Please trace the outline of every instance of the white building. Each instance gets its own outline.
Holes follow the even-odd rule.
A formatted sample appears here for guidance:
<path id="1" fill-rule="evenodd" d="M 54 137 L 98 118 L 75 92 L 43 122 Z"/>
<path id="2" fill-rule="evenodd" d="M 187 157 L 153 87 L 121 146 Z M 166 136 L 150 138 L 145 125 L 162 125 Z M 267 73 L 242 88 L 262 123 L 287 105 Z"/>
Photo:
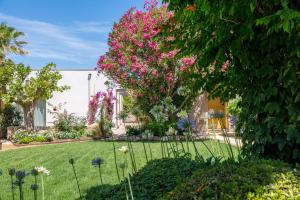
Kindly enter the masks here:
<path id="1" fill-rule="evenodd" d="M 59 86 L 65 85 L 70 86 L 70 89 L 61 93 L 55 93 L 52 98 L 47 101 L 40 101 L 35 111 L 35 126 L 49 126 L 53 125 L 53 115 L 47 111 L 53 108 L 50 104 L 54 106 L 58 106 L 59 104 L 63 104 L 63 108 L 67 110 L 68 113 L 73 113 L 77 116 L 81 116 L 85 117 L 87 116 L 89 100 L 91 96 L 95 95 L 98 91 L 105 91 L 107 88 L 104 83 L 108 80 L 104 75 L 100 74 L 98 75 L 98 71 L 87 69 L 66 69 L 62 70 L 59 70 L 63 78 L 59 82 Z M 113 92 L 117 97 L 116 91 Z M 115 105 L 115 109 L 118 107 Z"/>

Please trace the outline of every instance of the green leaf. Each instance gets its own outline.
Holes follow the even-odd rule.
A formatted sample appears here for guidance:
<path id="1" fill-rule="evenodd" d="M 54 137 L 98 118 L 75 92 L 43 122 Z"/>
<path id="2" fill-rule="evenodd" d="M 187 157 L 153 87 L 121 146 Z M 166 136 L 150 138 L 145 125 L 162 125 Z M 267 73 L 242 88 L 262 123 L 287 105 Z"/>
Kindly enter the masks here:
<path id="1" fill-rule="evenodd" d="M 286 32 L 290 33 L 290 25 L 289 21 L 284 21 L 282 27 L 283 25 L 283 30 Z"/>
<path id="2" fill-rule="evenodd" d="M 278 103 L 276 102 L 269 102 L 269 104 L 268 102 L 264 108 L 265 113 L 266 112 L 273 113 L 279 113 L 280 111 L 280 107 Z"/>

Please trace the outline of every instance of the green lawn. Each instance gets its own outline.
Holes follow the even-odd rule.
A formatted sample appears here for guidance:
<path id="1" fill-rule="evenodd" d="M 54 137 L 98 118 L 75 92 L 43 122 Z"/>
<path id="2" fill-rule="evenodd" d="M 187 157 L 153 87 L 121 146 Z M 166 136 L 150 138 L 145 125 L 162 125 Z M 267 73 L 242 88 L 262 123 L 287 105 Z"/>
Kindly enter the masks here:
<path id="1" fill-rule="evenodd" d="M 50 145 L 21 149 L 12 150 L 0 152 L 0 169 L 4 171 L 4 176 L 0 177 L 0 195 L 4 200 L 11 199 L 10 178 L 7 173 L 7 169 L 12 167 L 25 170 L 29 172 L 34 166 L 43 166 L 50 170 L 51 175 L 44 178 L 45 186 L 45 199 L 50 200 L 60 200 L 75 199 L 79 197 L 76 185 L 71 167 L 68 161 L 70 157 L 74 157 L 76 160 L 76 167 L 78 174 L 81 190 L 82 188 L 83 193 L 89 188 L 100 183 L 96 169 L 91 164 L 91 160 L 96 157 L 99 156 L 104 159 L 104 165 L 102 166 L 103 180 L 106 184 L 117 184 L 117 178 L 115 169 L 112 144 L 111 142 L 97 141 L 92 141 L 90 142 L 70 143 L 64 144 Z M 137 165 L 139 169 L 146 164 L 142 143 L 138 142 L 132 144 L 135 151 Z M 28 176 L 25 180 L 24 191 L 25 189 L 25 199 L 33 199 L 33 194 L 30 190 L 30 186 L 33 182 L 33 176 Z M 160 143 L 151 143 L 151 147 L 154 158 L 161 158 Z M 204 157 L 209 156 L 209 153 L 201 142 L 197 142 L 196 144 Z M 204 142 L 213 150 L 217 152 L 217 142 L 208 141 Z M 127 144 L 124 142 L 116 142 L 116 149 Z M 120 163 L 122 160 L 122 153 L 117 151 Z M 192 144 L 189 149 L 193 149 Z"/>

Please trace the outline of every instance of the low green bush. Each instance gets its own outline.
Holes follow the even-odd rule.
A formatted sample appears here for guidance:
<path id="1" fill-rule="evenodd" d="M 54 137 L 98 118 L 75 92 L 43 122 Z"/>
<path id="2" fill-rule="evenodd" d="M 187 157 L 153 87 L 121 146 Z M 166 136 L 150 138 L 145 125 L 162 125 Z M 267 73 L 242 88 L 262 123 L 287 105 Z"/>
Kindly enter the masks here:
<path id="1" fill-rule="evenodd" d="M 35 139 L 35 141 L 40 142 L 46 142 L 46 139 L 44 137 L 40 136 L 36 136 Z"/>
<path id="2" fill-rule="evenodd" d="M 53 133 L 49 131 L 44 131 L 36 132 L 24 130 L 19 129 L 21 130 L 18 130 L 13 134 L 12 139 L 15 143 L 16 142 L 24 144 L 28 144 L 28 143 L 36 141 L 37 142 L 49 142 L 53 140 L 54 138 Z"/>
<path id="3" fill-rule="evenodd" d="M 145 130 L 144 127 L 132 126 L 126 126 L 126 134 L 129 136 L 133 136 L 142 135 L 142 134 L 144 131 Z"/>
<path id="4" fill-rule="evenodd" d="M 168 126 L 164 124 L 152 122 L 151 122 L 147 124 L 146 124 L 144 128 L 144 130 L 150 130 L 154 135 L 155 136 L 160 136 L 168 130 Z"/>
<path id="5" fill-rule="evenodd" d="M 192 175 L 192 172 L 197 169 L 198 166 L 196 162 L 191 160 L 187 158 L 179 158 L 175 159 L 167 158 L 156 160 L 151 161 L 135 175 L 131 177 L 131 183 L 134 196 L 135 199 L 149 200 L 156 199 L 163 196 L 166 192 L 170 191 L 179 183 Z M 125 186 L 128 187 L 128 183 L 126 181 L 122 181 L 121 184 L 116 185 L 112 186 L 107 185 L 94 187 L 87 191 L 86 199 L 92 200 L 109 199 L 116 199 L 121 200 L 126 199 Z"/>
<path id="6" fill-rule="evenodd" d="M 191 200 L 195 199 L 199 200 L 206 199 L 237 199 L 244 200 L 249 199 L 254 200 L 263 200 L 267 199 L 271 200 L 284 199 L 300 199 L 300 169 L 292 168 L 288 165 L 278 161 L 260 160 L 262 161 L 255 161 L 243 162 L 239 164 L 235 163 L 224 163 L 213 166 L 204 166 L 195 172 L 191 178 L 178 185 L 175 189 L 167 193 L 160 200 L 169 200 L 173 199 L 182 200 Z"/>
<path id="7" fill-rule="evenodd" d="M 75 130 L 71 132 L 61 131 L 57 133 L 56 132 L 56 136 L 55 134 L 56 138 L 61 139 L 77 139 L 81 137 L 84 133 L 85 132 L 79 131 L 75 131 Z"/>
<path id="8" fill-rule="evenodd" d="M 19 141 L 20 144 L 28 144 L 34 141 L 32 137 L 28 136 L 21 138 Z"/>
<path id="9" fill-rule="evenodd" d="M 5 139 L 7 135 L 7 128 L 10 126 L 20 126 L 22 121 L 22 117 L 20 112 L 19 112 L 15 106 L 11 105 L 8 105 L 2 109 L 0 107 L 0 136 L 1 138 L 1 134 Z"/>

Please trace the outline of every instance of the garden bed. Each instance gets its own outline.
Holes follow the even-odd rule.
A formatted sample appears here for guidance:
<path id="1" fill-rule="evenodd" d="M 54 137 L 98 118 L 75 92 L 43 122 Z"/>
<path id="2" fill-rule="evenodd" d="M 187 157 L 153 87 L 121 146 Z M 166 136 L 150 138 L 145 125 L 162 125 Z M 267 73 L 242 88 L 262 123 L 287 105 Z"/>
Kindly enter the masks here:
<path id="1" fill-rule="evenodd" d="M 53 144 L 68 143 L 72 142 L 89 141 L 95 140 L 93 138 L 89 137 L 81 137 L 83 138 L 69 139 L 58 139 L 48 142 L 32 142 L 27 144 L 23 144 L 16 142 L 12 142 L 14 146 L 32 146 L 36 145 Z"/>

